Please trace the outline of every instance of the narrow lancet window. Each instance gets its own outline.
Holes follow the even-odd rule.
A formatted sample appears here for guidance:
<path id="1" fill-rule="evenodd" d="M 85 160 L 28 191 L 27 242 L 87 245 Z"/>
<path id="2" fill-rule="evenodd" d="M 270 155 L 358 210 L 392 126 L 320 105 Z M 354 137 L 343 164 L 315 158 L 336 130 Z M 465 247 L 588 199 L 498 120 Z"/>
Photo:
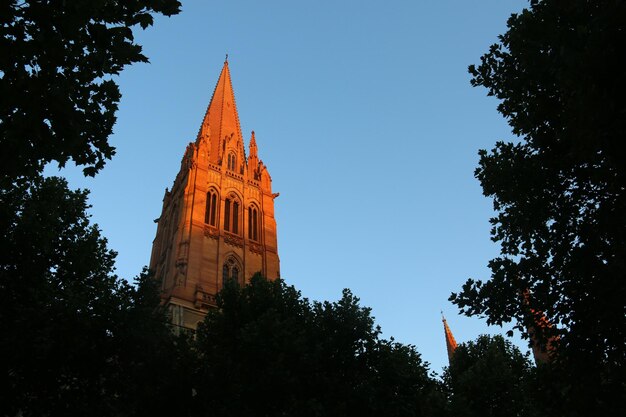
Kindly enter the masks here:
<path id="1" fill-rule="evenodd" d="M 230 231 L 230 206 L 231 202 L 229 198 L 225 200 L 224 219 L 224 230 L 229 231 Z"/>
<path id="2" fill-rule="evenodd" d="M 239 214 L 239 203 L 235 201 L 234 203 L 233 201 L 233 211 L 232 232 L 236 234 L 238 234 L 239 233 L 238 228 L 239 218 L 238 220 Z"/>
<path id="3" fill-rule="evenodd" d="M 258 241 L 258 212 L 256 207 L 250 206 L 248 210 L 248 238 L 255 241 Z"/>
<path id="4" fill-rule="evenodd" d="M 212 190 L 207 193 L 206 209 L 205 214 L 205 223 L 209 224 L 216 227 L 216 222 L 217 200 L 217 195 L 215 191 Z"/>
<path id="5" fill-rule="evenodd" d="M 258 216 L 256 209 L 254 210 L 253 223 L 253 239 L 256 241 L 258 241 L 258 224 L 257 220 Z"/>
<path id="6" fill-rule="evenodd" d="M 223 280 L 223 285 L 224 287 L 229 278 L 229 266 L 226 262 L 223 266 L 223 272 L 222 276 Z"/>
<path id="7" fill-rule="evenodd" d="M 234 197 L 230 197 L 225 200 L 224 215 L 224 230 L 235 234 L 239 234 L 240 204 Z"/>
<path id="8" fill-rule="evenodd" d="M 228 170 L 233 171 L 235 171 L 236 163 L 236 158 L 235 154 L 229 152 L 227 162 L 227 166 Z"/>

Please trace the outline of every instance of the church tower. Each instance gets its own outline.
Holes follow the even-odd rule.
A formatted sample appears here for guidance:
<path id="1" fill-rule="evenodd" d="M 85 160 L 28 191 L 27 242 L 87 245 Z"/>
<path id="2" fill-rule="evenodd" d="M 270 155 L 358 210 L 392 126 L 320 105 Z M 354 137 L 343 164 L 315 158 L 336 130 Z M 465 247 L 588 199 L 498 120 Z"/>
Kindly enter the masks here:
<path id="1" fill-rule="evenodd" d="M 274 214 L 274 199 L 279 195 L 271 190 L 271 179 L 267 168 L 259 158 L 254 132 L 250 136 L 248 156 L 245 151 L 227 60 L 223 67 L 195 142 L 188 144 L 171 190 L 166 190 L 151 255 L 150 268 L 162 284 L 162 300 L 169 307 L 173 325 L 194 329 L 209 309 L 216 306 L 215 296 L 227 280 L 235 280 L 242 286 L 258 271 L 270 280 L 280 277 L 276 225 Z"/>

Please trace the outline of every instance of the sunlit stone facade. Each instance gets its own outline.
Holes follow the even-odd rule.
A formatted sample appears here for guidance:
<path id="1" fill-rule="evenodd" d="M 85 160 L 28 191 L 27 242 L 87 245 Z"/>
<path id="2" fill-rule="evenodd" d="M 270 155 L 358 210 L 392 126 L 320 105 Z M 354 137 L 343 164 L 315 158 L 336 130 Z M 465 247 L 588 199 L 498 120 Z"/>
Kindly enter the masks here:
<path id="1" fill-rule="evenodd" d="M 194 329 L 210 307 L 215 307 L 215 296 L 227 280 L 236 280 L 241 285 L 246 284 L 254 273 L 260 272 L 271 280 L 279 277 L 279 259 L 277 251 L 277 234 L 273 200 L 279 195 L 272 192 L 269 171 L 258 157 L 254 131 L 251 136 L 248 155 L 246 155 L 228 66 L 225 62 L 196 140 L 188 145 L 183 157 L 180 170 L 171 189 L 166 191 L 151 254 L 150 268 L 162 284 L 162 300 L 169 307 L 173 325 Z"/>

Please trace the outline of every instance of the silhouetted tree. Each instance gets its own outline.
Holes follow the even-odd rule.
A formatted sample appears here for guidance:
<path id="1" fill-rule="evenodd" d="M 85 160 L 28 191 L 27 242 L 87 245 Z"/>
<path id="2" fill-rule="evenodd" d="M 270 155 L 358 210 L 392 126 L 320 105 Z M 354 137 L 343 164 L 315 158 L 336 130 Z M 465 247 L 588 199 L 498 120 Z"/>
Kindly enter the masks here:
<path id="1" fill-rule="evenodd" d="M 443 403 L 435 382 L 428 377 L 426 365 L 412 347 L 379 338 L 380 330 L 375 327 L 369 309 L 360 307 L 357 299 L 346 289 L 338 302 L 311 303 L 292 287 L 280 280 L 268 281 L 257 274 L 246 287 L 240 288 L 233 283 L 225 288 L 218 297 L 219 310 L 210 311 L 197 333 L 197 350 L 199 354 L 199 371 L 195 380 L 196 396 L 196 415 L 263 416 L 295 415 L 304 416 L 354 416 L 373 415 L 402 416 L 435 415 L 443 409 Z"/>
<path id="2" fill-rule="evenodd" d="M 450 415 L 458 417 L 499 416 L 507 417 L 512 416 L 531 416 L 536 415 L 535 405 L 528 392 L 531 388 L 532 368 L 528 357 L 523 355 L 518 348 L 501 336 L 494 336 L 482 335 L 475 341 L 460 344 L 456 349 L 449 366 L 444 373 L 444 381 L 449 393 L 449 399 Z"/>
<path id="3" fill-rule="evenodd" d="M 69 161 L 84 167 L 84 175 L 94 175 L 115 152 L 108 142 L 120 97 L 118 86 L 111 78 L 129 64 L 148 61 L 133 38 L 131 27 L 138 24 L 144 29 L 153 23 L 153 13 L 178 14 L 180 3 L 175 0 L 134 0 L 124 1 L 84 0 L 68 1 L 8 0 L 0 4 L 0 255 L 0 359 L 1 369 L 0 414 L 9 416 L 136 415 L 175 415 L 179 408 L 178 396 L 191 396 L 191 387 L 183 381 L 188 372 L 183 369 L 191 360 L 185 340 L 172 338 L 153 281 L 145 271 L 133 287 L 113 274 L 115 253 L 108 249 L 97 227 L 89 224 L 85 191 L 70 191 L 65 181 L 58 178 L 43 179 L 41 175 L 46 162 L 56 161 L 62 166 Z"/>
<path id="4" fill-rule="evenodd" d="M 144 29 L 153 23 L 152 13 L 160 13 L 169 16 L 179 12 L 180 3 L 176 0 L 71 0 L 7 0 L 0 3 L 0 158 L 0 185 L 10 180 L 39 174 L 47 162 L 56 161 L 62 166 L 70 160 L 83 167 L 85 175 L 94 175 L 114 153 L 114 149 L 108 142 L 114 123 L 120 97 L 119 87 L 110 77 L 116 75 L 127 65 L 137 62 L 147 62 L 147 58 L 141 53 L 141 46 L 135 43 L 131 27 L 139 25 Z"/>
<path id="5" fill-rule="evenodd" d="M 153 279 L 144 273 L 139 278 L 135 287 L 113 275 L 114 253 L 109 250 L 97 227 L 90 225 L 86 212 L 87 193 L 83 191 L 69 191 L 64 179 L 48 178 L 14 188 L 8 193 L 0 194 L 0 206 L 9 210 L 3 214 L 0 229 L 2 246 L 0 253 L 0 347 L 2 416 L 84 416 L 142 415 L 146 410 L 159 411 L 165 410 L 173 396 L 191 395 L 191 388 L 182 392 L 184 385 L 178 383 L 177 376 L 188 361 L 174 361 L 179 357 L 186 358 L 184 340 L 175 340 L 167 327 L 164 312 L 161 308 Z"/>
<path id="6" fill-rule="evenodd" d="M 469 66 L 473 85 L 486 87 L 489 94 L 501 100 L 498 109 L 521 140 L 514 143 L 498 142 L 492 151 L 480 150 L 480 162 L 476 174 L 486 196 L 492 197 L 497 216 L 492 219 L 492 239 L 501 243 L 501 256 L 490 261 L 491 279 L 485 282 L 468 280 L 459 294 L 453 294 L 451 299 L 466 315 L 485 315 L 491 324 L 513 321 L 524 334 L 533 322 L 532 312 L 542 312 L 555 327 L 536 328 L 537 338 L 544 343 L 547 337 L 556 333 L 560 336 L 555 366 L 559 366 L 563 385 L 558 391 L 568 393 L 567 404 L 572 414 L 589 415 L 593 413 L 626 414 L 626 317 L 625 310 L 626 290 L 626 148 L 621 144 L 626 136 L 625 70 L 621 61 L 626 45 L 626 4 L 622 1 L 585 1 L 532 0 L 528 9 L 508 19 L 508 30 L 481 60 L 480 66 Z M 522 294 L 528 294 L 526 302 L 522 301 Z"/>

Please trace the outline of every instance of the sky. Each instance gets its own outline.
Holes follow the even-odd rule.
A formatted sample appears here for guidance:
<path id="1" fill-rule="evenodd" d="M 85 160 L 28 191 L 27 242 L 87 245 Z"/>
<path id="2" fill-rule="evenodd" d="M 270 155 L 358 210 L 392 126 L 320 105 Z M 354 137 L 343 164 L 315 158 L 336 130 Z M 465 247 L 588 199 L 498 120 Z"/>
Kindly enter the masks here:
<path id="1" fill-rule="evenodd" d="M 485 319 L 461 316 L 447 298 L 469 278 L 488 279 L 487 262 L 499 253 L 499 246 L 490 240 L 491 199 L 484 197 L 474 174 L 480 148 L 491 149 L 497 140 L 514 140 L 507 123 L 496 111 L 497 101 L 482 88 L 471 88 L 467 66 L 476 63 L 506 28 L 507 17 L 528 5 L 525 1 L 482 0 L 328 1 L 183 1 L 182 13 L 171 18 L 159 17 L 149 30 L 134 32 L 151 64 L 134 64 L 116 78 L 123 94 L 111 142 L 118 152 L 96 179 L 84 179 L 75 168 L 61 170 L 74 188 L 89 188 L 92 220 L 99 225 L 111 248 L 117 251 L 117 275 L 132 280 L 148 262 L 165 187 L 171 187 L 187 143 L 194 141 L 227 53 L 242 130 L 247 143 L 254 129 L 260 155 L 272 177 L 273 191 L 281 194 L 275 201 L 281 276 L 311 300 L 337 300 L 347 287 L 368 306 L 386 338 L 414 345 L 436 373 L 448 363 L 440 311 L 444 312 L 457 342 L 470 341 L 482 334 L 504 333 L 500 327 L 487 327 Z M 526 343 L 516 338 L 512 340 L 526 351 Z"/>

